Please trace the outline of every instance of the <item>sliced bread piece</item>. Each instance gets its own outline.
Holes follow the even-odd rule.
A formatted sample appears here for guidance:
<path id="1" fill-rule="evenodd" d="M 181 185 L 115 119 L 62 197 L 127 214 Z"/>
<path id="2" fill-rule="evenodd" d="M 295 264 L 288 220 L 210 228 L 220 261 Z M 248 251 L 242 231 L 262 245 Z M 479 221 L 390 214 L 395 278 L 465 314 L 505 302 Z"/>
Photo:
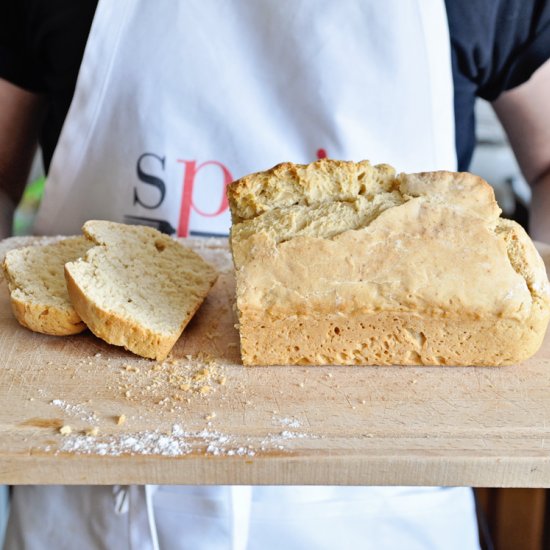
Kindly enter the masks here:
<path id="1" fill-rule="evenodd" d="M 84 255 L 91 245 L 89 240 L 82 236 L 68 238 L 52 244 L 29 246 L 8 251 L 4 260 L 3 267 L 10 291 L 12 309 L 17 320 L 24 326 L 36 332 L 54 335 L 70 335 L 82 332 L 86 327 L 70 302 L 65 282 L 64 271 L 65 263 L 75 260 Z"/>
<path id="2" fill-rule="evenodd" d="M 143 357 L 161 360 L 166 357 L 201 304 L 217 278 L 217 271 L 198 255 L 171 238 L 150 227 L 132 226 L 106 221 L 87 221 L 83 228 L 84 234 L 95 244 L 82 259 L 66 264 L 65 270 L 68 292 L 75 309 L 93 333 L 109 343 L 121 346 Z"/>

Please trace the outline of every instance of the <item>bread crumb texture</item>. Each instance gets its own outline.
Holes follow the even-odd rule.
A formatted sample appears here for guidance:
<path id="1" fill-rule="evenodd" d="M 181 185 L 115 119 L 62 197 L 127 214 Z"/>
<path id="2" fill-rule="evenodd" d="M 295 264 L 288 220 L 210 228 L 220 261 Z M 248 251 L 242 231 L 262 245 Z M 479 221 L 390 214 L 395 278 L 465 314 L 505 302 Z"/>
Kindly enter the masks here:
<path id="1" fill-rule="evenodd" d="M 92 244 L 84 237 L 71 237 L 52 244 L 29 246 L 8 251 L 2 264 L 9 288 L 12 307 L 15 316 L 22 325 L 34 331 L 54 335 L 68 335 L 82 332 L 86 327 L 71 304 L 65 283 L 64 270 L 65 263 L 75 260 L 84 255 Z"/>
<path id="2" fill-rule="evenodd" d="M 216 270 L 195 253 L 168 236 L 146 226 L 132 226 L 106 221 L 88 221 L 83 228 L 84 234 L 95 244 L 82 259 L 65 264 L 65 272 L 69 294 L 76 311 L 94 334 L 111 344 L 122 346 L 141 356 L 159 360 L 165 358 L 203 301 L 217 278 Z"/>
<path id="3" fill-rule="evenodd" d="M 497 365 L 512 364 L 530 357 L 540 347 L 549 320 L 550 294 L 544 263 L 524 230 L 516 223 L 502 218 L 491 187 L 483 179 L 468 173 L 434 172 L 398 175 L 391 166 L 323 159 L 308 165 L 281 164 L 268 171 L 249 175 L 231 184 L 228 191 L 232 215 L 231 244 L 237 279 L 237 307 L 243 362 L 248 365 L 265 364 L 374 364 Z"/>

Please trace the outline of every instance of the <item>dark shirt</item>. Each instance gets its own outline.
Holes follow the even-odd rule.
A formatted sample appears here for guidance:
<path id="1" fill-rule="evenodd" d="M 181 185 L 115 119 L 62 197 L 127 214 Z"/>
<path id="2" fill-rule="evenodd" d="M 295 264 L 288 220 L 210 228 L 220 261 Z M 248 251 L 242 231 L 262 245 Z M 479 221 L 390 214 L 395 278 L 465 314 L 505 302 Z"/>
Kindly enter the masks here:
<path id="1" fill-rule="evenodd" d="M 446 0 L 451 45 L 456 129 L 456 146 L 459 170 L 466 170 L 470 163 L 475 143 L 474 101 L 477 96 L 493 101 L 504 91 L 524 83 L 550 56 L 550 3 L 545 0 Z M 47 170 L 73 96 L 79 69 L 98 0 L 5 0 L 0 10 L 0 76 L 23 88 L 43 94 L 47 100 L 48 109 L 40 140 Z"/>
<path id="2" fill-rule="evenodd" d="M 550 56 L 550 3 L 546 0 L 445 0 L 450 33 L 454 90 L 456 145 L 459 170 L 466 170 L 471 160 L 475 143 L 474 101 L 477 96 L 490 101 L 495 100 L 502 92 L 516 87 L 525 82 Z"/>

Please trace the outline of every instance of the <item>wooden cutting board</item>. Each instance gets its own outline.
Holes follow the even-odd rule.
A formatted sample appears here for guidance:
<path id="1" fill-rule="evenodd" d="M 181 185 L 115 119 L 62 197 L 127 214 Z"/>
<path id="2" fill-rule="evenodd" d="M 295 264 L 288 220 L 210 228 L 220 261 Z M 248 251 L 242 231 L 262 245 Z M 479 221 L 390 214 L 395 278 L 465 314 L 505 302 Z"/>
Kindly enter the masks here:
<path id="1" fill-rule="evenodd" d="M 0 282 L 0 483 L 128 484 L 159 483 L 204 484 L 333 484 L 505 486 L 550 487 L 550 340 L 548 336 L 538 355 L 520 366 L 494 368 L 420 367 L 275 367 L 244 368 L 240 363 L 238 339 L 232 307 L 234 290 L 230 258 L 225 240 L 187 241 L 223 274 L 168 359 L 162 363 L 141 359 L 85 333 L 71 337 L 51 337 L 30 332 L 17 324 L 11 313 L 6 285 Z M 3 250 L 30 242 L 11 239 L 2 244 Z"/>

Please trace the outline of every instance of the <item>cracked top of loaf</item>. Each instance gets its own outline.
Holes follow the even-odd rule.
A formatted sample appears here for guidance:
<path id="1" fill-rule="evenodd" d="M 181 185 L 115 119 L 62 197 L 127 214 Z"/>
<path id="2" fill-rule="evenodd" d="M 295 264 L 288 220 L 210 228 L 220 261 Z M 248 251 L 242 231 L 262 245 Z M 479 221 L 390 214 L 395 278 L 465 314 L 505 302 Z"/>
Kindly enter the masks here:
<path id="1" fill-rule="evenodd" d="M 550 290 L 544 265 L 531 240 L 519 224 L 502 218 L 491 187 L 483 179 L 468 173 L 434 172 L 398 175 L 391 166 L 323 159 L 308 165 L 281 164 L 268 171 L 247 176 L 231 184 L 228 193 L 233 220 L 231 243 L 237 275 L 237 306 L 240 311 L 256 311 L 275 316 L 308 314 L 392 311 L 406 311 L 433 316 L 459 315 L 469 318 L 493 316 L 528 320 L 534 316 L 547 322 L 550 308 Z"/>

